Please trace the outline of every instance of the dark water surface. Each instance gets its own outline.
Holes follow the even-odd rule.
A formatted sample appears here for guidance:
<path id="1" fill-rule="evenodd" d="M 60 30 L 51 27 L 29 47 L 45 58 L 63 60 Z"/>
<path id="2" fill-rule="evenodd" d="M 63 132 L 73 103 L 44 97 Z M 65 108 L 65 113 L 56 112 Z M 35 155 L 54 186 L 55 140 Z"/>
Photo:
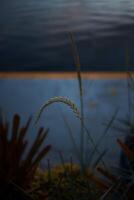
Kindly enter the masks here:
<path id="1" fill-rule="evenodd" d="M 32 80 L 0 79 L 0 88 L 1 94 L 0 103 L 0 107 L 4 112 L 10 122 L 10 129 L 12 118 L 14 113 L 19 113 L 21 116 L 21 127 L 26 122 L 30 115 L 34 116 L 33 121 L 34 122 L 35 118 L 35 114 L 39 109 L 43 103 L 53 96 L 64 96 L 69 98 L 75 102 L 79 108 L 80 106 L 78 85 L 77 80 L 73 79 L 68 80 L 58 79 L 48 80 L 44 79 L 36 80 Z M 111 119 L 114 113 L 117 108 L 119 109 L 117 116 L 119 118 L 126 119 L 126 115 L 128 114 L 128 104 L 127 87 L 127 83 L 125 79 L 109 80 L 99 80 L 99 79 L 95 81 L 91 80 L 83 80 L 84 94 L 84 103 L 85 123 L 91 134 L 94 140 L 94 141 L 98 141 L 104 132 L 105 128 L 104 123 L 108 123 Z M 47 140 L 44 144 L 52 144 L 53 149 L 49 155 L 51 162 L 56 163 L 60 162 L 58 151 L 62 151 L 66 161 L 69 161 L 71 154 L 75 160 L 76 159 L 71 139 L 66 125 L 63 119 L 63 113 L 72 131 L 77 144 L 79 147 L 80 135 L 80 122 L 74 115 L 70 109 L 66 105 L 61 105 L 57 103 L 47 108 L 41 117 L 38 125 L 36 126 L 32 123 L 29 131 L 27 135 L 31 143 L 35 137 L 37 133 L 37 129 L 41 126 L 45 127 L 50 129 Z M 119 132 L 113 129 L 110 129 L 103 139 L 99 146 L 100 152 L 107 150 L 107 153 L 105 157 L 107 163 L 111 164 L 118 163 L 119 157 L 120 149 L 116 141 L 117 137 L 119 138 L 123 138 L 127 136 L 127 128 L 123 127 L 126 130 L 126 133 Z M 91 141 L 87 146 L 88 152 L 88 156 L 93 148 Z M 122 126 L 116 119 L 113 125 L 118 127 L 122 127 Z"/>
<path id="2" fill-rule="evenodd" d="M 0 5 L 0 69 L 5 70 L 74 70 L 73 60 L 67 32 L 72 31 L 75 35 L 81 60 L 82 70 L 125 70 L 125 49 L 129 47 L 130 69 L 134 69 L 134 58 L 133 54 L 134 46 L 134 0 L 52 0 L 1 0 Z"/>

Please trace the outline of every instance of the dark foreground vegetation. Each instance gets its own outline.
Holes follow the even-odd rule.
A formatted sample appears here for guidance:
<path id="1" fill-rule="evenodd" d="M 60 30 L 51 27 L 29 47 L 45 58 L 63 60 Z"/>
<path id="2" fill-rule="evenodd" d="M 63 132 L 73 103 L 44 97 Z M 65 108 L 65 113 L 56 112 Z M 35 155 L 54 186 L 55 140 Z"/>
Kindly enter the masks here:
<path id="1" fill-rule="evenodd" d="M 80 121 L 82 134 L 87 134 L 92 146 L 94 150 L 90 157 L 93 157 L 96 151 L 98 155 L 98 158 L 92 166 L 86 164 L 83 154 L 85 153 L 83 148 L 84 144 L 82 142 L 80 147 L 76 145 L 72 132 L 71 139 L 73 144 L 78 155 L 78 164 L 74 164 L 72 156 L 69 163 L 64 163 L 64 158 L 61 152 L 59 152 L 61 164 L 50 167 L 50 160 L 46 159 L 47 163 L 47 169 L 43 170 L 39 168 L 39 163 L 51 150 L 51 145 L 43 145 L 49 131 L 42 128 L 40 128 L 32 145 L 30 145 L 26 136 L 27 136 L 32 118 L 29 118 L 26 124 L 20 127 L 21 120 L 18 114 L 14 115 L 11 123 L 10 123 L 2 117 L 0 121 L 0 199 L 7 200 L 18 200 L 16 199 L 25 200 L 63 200 L 61 199 L 69 200 L 73 199 L 84 200 L 111 200 L 115 199 L 128 200 L 134 200 L 134 137 L 133 132 L 134 128 L 133 121 L 129 115 L 127 119 L 115 119 L 117 111 L 113 116 L 109 123 L 106 124 L 106 130 L 103 135 L 104 136 L 109 129 L 113 128 L 123 132 L 124 130 L 116 123 L 122 123 L 128 127 L 127 138 L 125 143 L 121 139 L 117 138 L 117 142 L 122 151 L 121 158 L 121 165 L 117 167 L 107 167 L 106 162 L 103 158 L 104 152 L 99 152 L 99 144 L 94 141 L 86 127 L 86 126 L 82 120 L 82 111 L 79 111 L 75 103 L 67 98 L 61 97 L 55 97 L 44 103 L 36 117 L 36 124 L 40 118 L 43 111 L 49 106 L 54 103 L 60 102 L 65 104 L 71 108 Z M 134 87 L 134 82 L 132 76 L 128 74 L 129 79 L 128 86 L 131 91 Z M 131 104 L 132 104 L 131 99 L 129 99 L 129 111 L 133 111 Z M 80 141 L 84 140 L 80 136 Z M 129 92 L 128 97 L 130 98 Z"/>
<path id="2" fill-rule="evenodd" d="M 47 137 L 48 131 L 40 128 L 34 141 L 30 148 L 27 136 L 31 120 L 31 117 L 24 126 L 20 127 L 20 115 L 15 114 L 9 129 L 9 123 L 2 116 L 0 122 L 0 200 L 100 200 L 134 200 L 134 126 L 133 121 L 130 117 L 127 119 L 119 119 L 118 121 L 129 127 L 128 138 L 126 143 L 121 140 L 122 139 L 117 138 L 117 143 L 122 152 L 122 157 L 121 162 L 124 163 L 117 167 L 112 166 L 112 168 L 108 167 L 104 159 L 105 151 L 100 153 L 99 146 L 100 142 L 105 136 L 109 129 L 113 128 L 113 124 L 116 120 L 117 110 L 113 115 L 112 119 L 107 123 L 104 133 L 98 142 L 94 141 L 94 138 L 92 138 L 90 132 L 87 128 L 84 121 L 83 96 L 82 80 L 80 70 L 80 63 L 78 54 L 72 34 L 70 34 L 70 38 L 76 67 L 78 80 L 80 99 L 80 112 L 79 110 L 74 102 L 67 98 L 63 97 L 54 97 L 44 103 L 36 117 L 35 123 L 37 123 L 39 120 L 43 111 L 53 103 L 63 103 L 71 108 L 71 109 L 79 120 L 81 125 L 80 136 L 80 145 L 75 144 L 75 140 L 69 126 L 64 116 L 65 122 L 67 126 L 76 155 L 78 159 L 78 164 L 73 163 L 73 159 L 71 157 L 69 163 L 65 163 L 62 153 L 60 152 L 61 164 L 53 167 L 50 166 L 50 160 L 47 160 L 48 165 L 47 169 L 43 170 L 39 168 L 39 164 L 42 159 L 44 159 L 51 149 L 51 145 L 44 145 L 43 143 Z M 85 135 L 88 137 L 89 145 L 91 145 L 93 150 L 87 161 L 85 158 Z M 134 89 L 134 81 L 132 76 L 128 72 L 128 90 Z M 130 111 L 132 112 L 130 97 L 129 92 L 128 95 Z M 96 152 L 97 158 L 91 165 L 91 161 Z M 118 130 L 123 131 L 120 127 L 116 127 Z"/>

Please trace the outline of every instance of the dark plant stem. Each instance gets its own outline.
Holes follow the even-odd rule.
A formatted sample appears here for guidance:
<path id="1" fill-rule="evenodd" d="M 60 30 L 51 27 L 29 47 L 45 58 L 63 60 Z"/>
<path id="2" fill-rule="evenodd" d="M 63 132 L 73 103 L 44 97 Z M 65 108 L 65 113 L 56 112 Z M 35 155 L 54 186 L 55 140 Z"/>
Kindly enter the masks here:
<path id="1" fill-rule="evenodd" d="M 71 155 L 70 157 L 70 168 L 71 174 L 73 171 L 73 160 Z"/>
<path id="2" fill-rule="evenodd" d="M 69 34 L 71 42 L 73 57 L 74 55 L 74 60 L 76 68 L 77 74 L 77 78 L 79 86 L 79 92 L 80 100 L 80 104 L 81 120 L 81 126 L 80 141 L 80 155 L 81 153 L 80 157 L 81 167 L 82 173 L 84 169 L 84 110 L 83 95 L 82 79 L 81 74 L 81 68 L 79 55 L 76 44 L 75 43 L 74 36 L 73 38 L 73 34 L 71 31 Z"/>
<path id="3" fill-rule="evenodd" d="M 48 181 L 51 182 L 51 172 L 50 159 L 47 160 L 48 173 Z"/>
<path id="4" fill-rule="evenodd" d="M 130 49 L 126 48 L 126 52 L 125 55 L 126 53 L 125 58 L 126 62 L 127 76 L 128 74 L 127 82 L 127 86 L 128 100 L 128 113 L 129 111 L 128 118 L 130 124 L 131 122 L 131 97 L 130 93 L 129 80 L 131 75 L 129 71 L 129 50 Z"/>

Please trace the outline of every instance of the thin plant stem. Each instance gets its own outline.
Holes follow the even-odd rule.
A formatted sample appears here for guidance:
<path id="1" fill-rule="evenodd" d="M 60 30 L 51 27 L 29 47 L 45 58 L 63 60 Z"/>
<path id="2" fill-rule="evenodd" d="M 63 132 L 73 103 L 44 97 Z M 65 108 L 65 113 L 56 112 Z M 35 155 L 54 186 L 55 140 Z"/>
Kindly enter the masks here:
<path id="1" fill-rule="evenodd" d="M 81 121 L 81 127 L 80 140 L 80 144 L 81 160 L 81 169 L 83 172 L 84 168 L 84 110 L 83 95 L 82 77 L 81 76 L 81 68 L 80 59 L 77 47 L 74 39 L 72 31 L 71 33 L 70 31 L 69 35 L 71 43 L 72 51 L 73 55 L 76 68 L 77 74 L 77 78 L 79 86 L 79 91 L 80 101 L 80 105 Z"/>
<path id="2" fill-rule="evenodd" d="M 69 124 L 67 119 L 62 110 L 62 109 L 59 108 L 63 119 L 66 126 L 68 130 L 68 132 L 70 136 L 74 149 L 77 159 L 79 160 L 80 156 L 79 148 L 78 147 L 75 141 L 75 139 L 73 135 L 73 132 L 70 126 L 70 124 Z"/>
<path id="3" fill-rule="evenodd" d="M 131 74 L 130 76 L 129 67 L 129 50 L 130 49 L 126 48 L 125 57 L 126 66 L 128 78 L 127 79 L 127 88 L 128 102 L 128 111 L 129 113 L 128 118 L 130 119 L 128 119 L 131 124 L 131 96 L 130 92 L 129 83 L 130 79 L 129 81 Z"/>
<path id="4" fill-rule="evenodd" d="M 48 171 L 48 181 L 51 182 L 51 170 L 50 161 L 51 160 L 47 159 L 47 163 Z"/>

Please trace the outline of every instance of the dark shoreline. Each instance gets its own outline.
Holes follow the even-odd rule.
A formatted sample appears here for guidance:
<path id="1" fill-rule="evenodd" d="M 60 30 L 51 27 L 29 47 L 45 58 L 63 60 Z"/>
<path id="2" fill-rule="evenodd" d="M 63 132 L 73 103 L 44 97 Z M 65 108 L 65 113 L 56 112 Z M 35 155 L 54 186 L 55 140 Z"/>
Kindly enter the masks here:
<path id="1" fill-rule="evenodd" d="M 77 74 L 75 71 L 71 72 L 61 71 L 60 72 L 54 71 L 0 71 L 0 79 L 77 79 Z M 122 72 L 120 71 L 116 72 L 110 71 L 112 72 L 104 71 L 105 72 L 99 71 L 95 72 L 89 71 L 84 71 L 82 72 L 81 73 L 83 78 L 86 79 L 95 79 L 93 80 L 100 79 L 123 79 L 127 78 L 128 75 L 127 72 Z M 134 72 L 132 71 L 131 70 L 131 74 L 134 78 Z"/>

